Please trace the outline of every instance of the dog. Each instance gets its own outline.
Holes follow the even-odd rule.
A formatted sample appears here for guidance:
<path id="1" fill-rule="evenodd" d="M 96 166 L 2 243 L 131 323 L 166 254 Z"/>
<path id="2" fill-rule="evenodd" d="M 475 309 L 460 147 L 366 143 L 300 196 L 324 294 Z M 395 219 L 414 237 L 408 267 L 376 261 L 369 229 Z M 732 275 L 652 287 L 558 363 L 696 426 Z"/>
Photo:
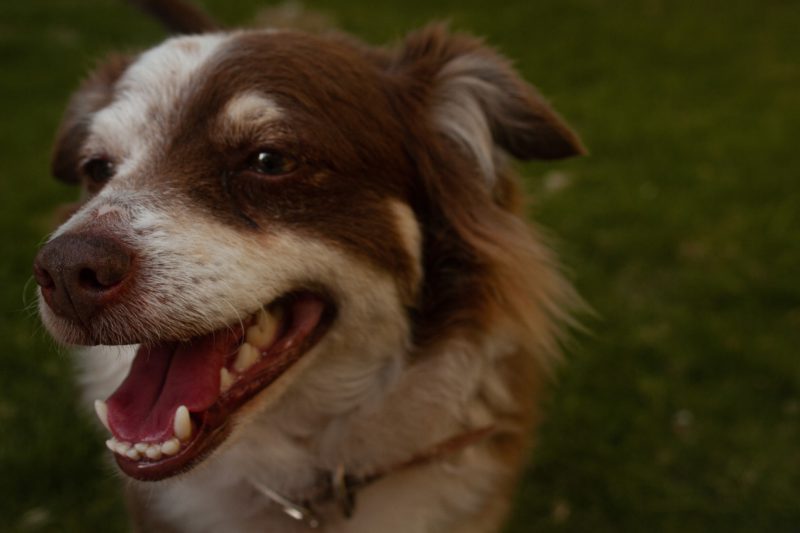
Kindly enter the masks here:
<path id="1" fill-rule="evenodd" d="M 84 81 L 69 103 L 56 138 L 51 170 L 57 179 L 82 187 L 81 201 L 39 251 L 34 264 L 43 324 L 58 342 L 75 347 L 84 393 L 109 435 L 106 445 L 127 482 L 124 489 L 135 530 L 151 532 L 272 531 L 487 533 L 501 529 L 540 414 L 537 405 L 580 301 L 540 232 L 525 221 L 520 184 L 510 160 L 560 159 L 585 153 L 579 138 L 533 87 L 522 80 L 506 59 L 477 39 L 436 24 L 413 33 L 391 48 L 370 47 L 345 34 L 263 29 L 223 31 L 204 12 L 179 0 L 142 2 L 178 36 L 138 55 L 112 55 Z"/>

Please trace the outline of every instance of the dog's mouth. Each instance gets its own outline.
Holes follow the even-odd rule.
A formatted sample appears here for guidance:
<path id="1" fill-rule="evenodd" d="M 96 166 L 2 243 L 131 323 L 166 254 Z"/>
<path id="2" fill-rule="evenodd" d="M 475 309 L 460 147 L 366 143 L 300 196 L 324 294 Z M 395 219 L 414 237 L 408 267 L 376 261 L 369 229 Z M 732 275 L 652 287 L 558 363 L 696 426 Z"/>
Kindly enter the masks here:
<path id="1" fill-rule="evenodd" d="M 98 416 L 113 436 L 107 442 L 120 468 L 129 476 L 144 481 L 160 480 L 187 471 L 206 457 L 230 435 L 238 410 L 272 384 L 314 346 L 327 330 L 336 312 L 328 300 L 316 294 L 300 292 L 288 295 L 264 307 L 241 323 L 181 342 L 173 341 L 140 345 L 126 379 L 107 400 L 95 403 Z"/>

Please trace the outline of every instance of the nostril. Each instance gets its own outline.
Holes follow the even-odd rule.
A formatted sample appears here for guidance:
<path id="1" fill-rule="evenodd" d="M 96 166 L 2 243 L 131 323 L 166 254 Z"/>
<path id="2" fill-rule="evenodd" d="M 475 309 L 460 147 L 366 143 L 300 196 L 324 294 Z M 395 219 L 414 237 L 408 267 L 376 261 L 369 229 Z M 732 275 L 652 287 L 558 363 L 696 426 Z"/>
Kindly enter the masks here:
<path id="1" fill-rule="evenodd" d="M 116 260 L 108 260 L 95 265 L 85 266 L 77 270 L 77 281 L 79 286 L 85 290 L 100 292 L 109 290 L 117 286 L 125 279 L 128 274 L 130 266 L 129 260 L 120 258 L 116 258 Z"/>
<path id="2" fill-rule="evenodd" d="M 55 286 L 55 282 L 49 272 L 44 268 L 38 265 L 34 265 L 34 277 L 37 283 L 41 288 L 46 289 L 53 289 Z"/>
<path id="3" fill-rule="evenodd" d="M 79 271 L 78 278 L 79 285 L 84 289 L 95 291 L 102 291 L 110 287 L 101 283 L 95 271 L 88 268 L 84 268 Z"/>

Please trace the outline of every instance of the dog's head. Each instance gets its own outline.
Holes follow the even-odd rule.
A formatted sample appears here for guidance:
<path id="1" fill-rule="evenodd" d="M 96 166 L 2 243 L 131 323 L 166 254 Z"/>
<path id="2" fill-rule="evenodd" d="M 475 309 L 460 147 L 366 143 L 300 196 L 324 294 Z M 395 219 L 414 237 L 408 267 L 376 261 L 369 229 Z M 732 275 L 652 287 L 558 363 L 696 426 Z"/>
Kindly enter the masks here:
<path id="1" fill-rule="evenodd" d="M 35 259 L 43 322 L 58 341 L 80 345 L 140 345 L 126 380 L 97 410 L 114 437 L 109 443 L 123 471 L 139 479 L 162 479 L 189 468 L 213 451 L 243 419 L 257 417 L 291 392 L 335 416 L 379 395 L 391 373 L 416 350 L 458 330 L 481 328 L 496 318 L 491 305 L 511 305 L 489 281 L 503 276 L 490 252 L 509 253 L 503 235 L 516 231 L 515 188 L 506 164 L 507 154 L 523 159 L 568 157 L 583 151 L 577 137 L 503 59 L 476 40 L 433 27 L 410 36 L 395 49 L 371 49 L 346 38 L 313 36 L 291 31 L 245 31 L 174 38 L 136 57 L 113 57 L 88 78 L 70 102 L 54 149 L 53 172 L 58 179 L 82 186 L 82 205 L 52 236 Z M 553 313 L 547 291 L 539 291 L 544 314 Z"/>

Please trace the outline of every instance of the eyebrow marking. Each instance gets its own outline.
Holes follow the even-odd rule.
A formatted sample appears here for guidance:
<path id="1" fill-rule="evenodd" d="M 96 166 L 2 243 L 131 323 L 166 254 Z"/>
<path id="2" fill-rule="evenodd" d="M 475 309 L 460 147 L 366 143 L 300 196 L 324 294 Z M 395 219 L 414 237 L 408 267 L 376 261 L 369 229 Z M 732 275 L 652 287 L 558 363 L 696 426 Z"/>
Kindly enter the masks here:
<path id="1" fill-rule="evenodd" d="M 223 112 L 223 117 L 229 124 L 234 125 L 245 123 L 262 123 L 273 122 L 283 117 L 283 111 L 272 99 L 267 96 L 257 92 L 245 92 L 234 97 L 227 103 Z"/>

